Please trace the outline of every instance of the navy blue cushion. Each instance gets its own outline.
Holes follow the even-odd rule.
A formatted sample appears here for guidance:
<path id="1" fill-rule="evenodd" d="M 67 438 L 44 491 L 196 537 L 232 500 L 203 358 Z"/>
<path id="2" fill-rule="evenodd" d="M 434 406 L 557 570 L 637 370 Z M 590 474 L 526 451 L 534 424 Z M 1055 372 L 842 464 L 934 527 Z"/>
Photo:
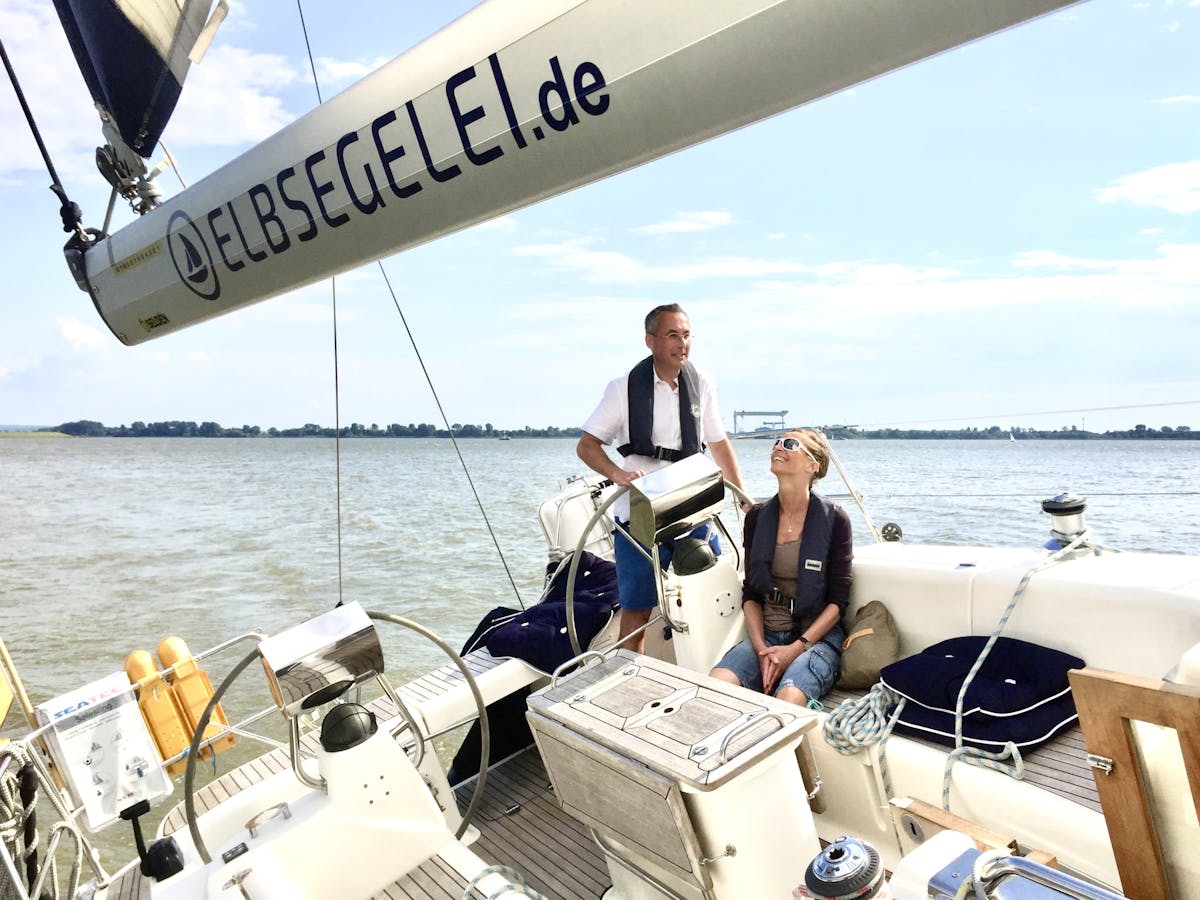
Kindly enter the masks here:
<path id="1" fill-rule="evenodd" d="M 547 673 L 552 672 L 562 663 L 574 656 L 567 630 L 565 592 L 567 569 L 564 565 L 549 587 L 542 602 L 524 611 L 498 607 L 484 618 L 464 647 L 464 653 L 484 645 L 494 657 L 516 657 Z M 615 567 L 613 563 L 585 551 L 581 558 L 576 576 L 574 614 L 578 638 L 585 649 L 592 639 L 611 619 L 617 596 Z"/>
<path id="2" fill-rule="evenodd" d="M 518 657 L 544 673 L 551 673 L 562 663 L 574 656 L 567 630 L 565 602 L 547 601 L 529 609 L 494 630 L 485 638 L 484 643 L 494 657 Z M 612 618 L 612 606 L 607 604 L 576 603 L 574 611 L 577 633 L 581 647 L 586 648 L 592 639 Z"/>
<path id="3" fill-rule="evenodd" d="M 966 691 L 963 707 L 963 742 L 995 750 L 1008 741 L 1031 748 L 1074 722 L 1076 715 L 1067 677 L 1068 670 L 1085 666 L 1083 659 L 1032 643 L 1003 637 L 998 639 Z M 920 653 L 884 667 L 880 681 L 907 701 L 895 730 L 954 745 L 954 715 L 958 693 L 989 638 L 985 636 L 965 636 L 938 642 Z"/>
<path id="4" fill-rule="evenodd" d="M 963 744 L 991 751 L 999 751 L 1010 741 L 1023 750 L 1029 750 L 1052 738 L 1059 732 L 1072 726 L 1078 718 L 1072 696 L 1069 691 L 1023 714 L 1001 717 L 979 714 L 965 715 L 963 719 Z M 955 718 L 953 714 L 929 709 L 913 703 L 907 703 L 894 729 L 897 733 L 907 734 L 949 746 L 955 746 Z"/>

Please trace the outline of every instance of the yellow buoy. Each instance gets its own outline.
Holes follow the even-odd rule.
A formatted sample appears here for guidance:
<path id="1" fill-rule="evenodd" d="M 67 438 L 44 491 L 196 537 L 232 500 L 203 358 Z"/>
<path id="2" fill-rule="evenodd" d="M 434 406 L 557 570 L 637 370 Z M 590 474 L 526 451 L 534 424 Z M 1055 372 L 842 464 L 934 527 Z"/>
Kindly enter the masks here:
<path id="1" fill-rule="evenodd" d="M 192 732 L 172 690 L 162 679 L 150 653 L 144 650 L 135 650 L 126 657 L 125 670 L 130 682 L 138 688 L 138 706 L 153 738 L 161 758 L 165 761 L 187 749 L 190 743 Z M 186 762 L 182 760 L 166 766 L 168 774 L 174 776 L 183 772 Z"/>
<path id="2" fill-rule="evenodd" d="M 7 716 L 8 712 L 11 707 L 14 696 L 14 694 L 3 671 L 0 669 L 0 725 L 2 725 Z"/>
<path id="3" fill-rule="evenodd" d="M 206 673 L 195 660 L 184 640 L 174 636 L 167 636 L 159 643 L 156 652 L 163 669 L 174 667 L 173 671 L 167 678 L 186 720 L 190 732 L 193 736 L 200 718 L 213 695 L 214 690 Z M 217 734 L 229 722 L 219 703 L 214 709 L 204 735 L 206 740 Z M 228 734 L 211 744 L 213 752 L 221 752 L 234 745 L 234 735 Z M 205 750 L 201 758 L 208 755 Z"/>

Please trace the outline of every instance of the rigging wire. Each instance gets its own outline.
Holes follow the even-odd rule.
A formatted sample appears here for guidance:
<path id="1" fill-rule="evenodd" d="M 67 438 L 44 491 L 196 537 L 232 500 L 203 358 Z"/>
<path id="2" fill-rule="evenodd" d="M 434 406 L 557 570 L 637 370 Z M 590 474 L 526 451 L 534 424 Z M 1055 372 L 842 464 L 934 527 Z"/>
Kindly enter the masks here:
<path id="1" fill-rule="evenodd" d="M 56 171 L 49 153 L 7 53 L 2 40 L 0 40 L 0 55 L 32 134 L 39 149 L 52 183 L 50 188 L 60 200 L 60 215 L 65 233 L 73 233 L 78 241 L 87 244 L 88 236 L 81 223 L 83 213 L 78 205 L 69 199 Z"/>
<path id="2" fill-rule="evenodd" d="M 516 597 L 522 609 L 526 608 L 493 528 L 461 450 L 445 412 L 440 399 L 394 290 L 381 261 L 378 264 L 395 306 L 432 395 L 460 462 L 468 483 Z"/>
<path id="3" fill-rule="evenodd" d="M 175 159 L 173 155 L 165 145 L 161 138 L 158 144 L 164 155 L 165 159 L 173 171 L 181 185 L 182 189 L 187 190 L 187 185 L 178 167 Z"/>
<path id="4" fill-rule="evenodd" d="M 517 600 L 523 610 L 525 605 L 476 486 L 433 383 L 386 271 L 380 260 L 379 268 L 418 361 L 459 460 L 467 481 Z M 341 505 L 340 429 L 340 391 L 339 384 L 336 293 L 335 279 L 331 279 L 333 286 L 333 322 L 335 401 L 335 446 L 337 474 L 337 513 L 339 602 L 342 594 L 342 528 Z M 318 99 L 318 103 L 322 102 L 319 82 L 303 12 L 302 0 L 296 1 L 314 85 Z"/>
<path id="5" fill-rule="evenodd" d="M 335 491 L 338 601 L 340 606 L 343 601 L 343 524 L 342 519 L 340 398 L 340 380 L 336 283 L 336 277 L 330 277 L 331 291 L 335 425 Z M 302 0 L 297 0 L 297 7 L 318 104 L 323 102 L 316 69 L 302 6 Z"/>
<path id="6" fill-rule="evenodd" d="M 341 466 L 340 439 L 341 435 L 340 420 L 340 382 L 336 280 L 336 276 L 330 279 L 331 285 L 332 320 L 335 422 L 335 495 L 337 534 L 338 585 L 339 605 L 343 600 L 343 564 Z"/>
<path id="7" fill-rule="evenodd" d="M 297 0 L 297 6 L 303 35 L 304 39 L 314 86 L 319 104 L 323 102 L 319 82 L 318 76 L 316 71 L 302 6 L 302 0 Z"/>

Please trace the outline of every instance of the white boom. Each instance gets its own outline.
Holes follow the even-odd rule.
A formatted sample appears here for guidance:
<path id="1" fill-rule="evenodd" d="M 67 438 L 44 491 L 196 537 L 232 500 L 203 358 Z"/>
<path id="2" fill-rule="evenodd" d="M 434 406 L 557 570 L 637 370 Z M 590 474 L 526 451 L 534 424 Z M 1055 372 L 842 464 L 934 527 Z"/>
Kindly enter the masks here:
<path id="1" fill-rule="evenodd" d="M 362 81 L 153 211 L 90 247 L 73 266 L 108 326 L 125 344 L 135 344 L 295 288 L 621 171 L 1061 7 L 1076 0 L 490 0 Z"/>

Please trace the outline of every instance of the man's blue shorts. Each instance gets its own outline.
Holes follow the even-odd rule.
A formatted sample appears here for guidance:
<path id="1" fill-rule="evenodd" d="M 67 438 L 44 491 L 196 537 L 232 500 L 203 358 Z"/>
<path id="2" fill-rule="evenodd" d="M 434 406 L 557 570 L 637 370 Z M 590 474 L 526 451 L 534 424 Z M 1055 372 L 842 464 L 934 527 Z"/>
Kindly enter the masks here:
<path id="1" fill-rule="evenodd" d="M 780 677 L 775 690 L 785 687 L 794 687 L 800 690 L 811 700 L 820 698 L 830 691 L 836 682 L 840 667 L 840 654 L 829 644 L 822 641 L 798 656 Z M 762 692 L 763 688 L 761 668 L 756 654 L 749 640 L 742 641 L 729 650 L 716 666 L 733 672 L 743 687 Z M 793 643 L 792 632 L 780 632 L 764 630 L 764 640 L 769 647 Z"/>
<path id="2" fill-rule="evenodd" d="M 619 605 L 624 609 L 639 611 L 651 609 L 657 606 L 657 595 L 651 562 L 642 555 L 633 540 L 619 527 L 614 533 L 614 555 L 617 571 Z M 712 525 L 705 523 L 671 542 L 659 545 L 660 562 L 664 572 L 670 562 L 676 545 L 679 541 L 694 537 L 706 538 L 715 555 L 720 555 L 721 551 L 716 530 Z"/>

